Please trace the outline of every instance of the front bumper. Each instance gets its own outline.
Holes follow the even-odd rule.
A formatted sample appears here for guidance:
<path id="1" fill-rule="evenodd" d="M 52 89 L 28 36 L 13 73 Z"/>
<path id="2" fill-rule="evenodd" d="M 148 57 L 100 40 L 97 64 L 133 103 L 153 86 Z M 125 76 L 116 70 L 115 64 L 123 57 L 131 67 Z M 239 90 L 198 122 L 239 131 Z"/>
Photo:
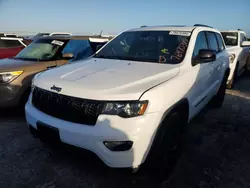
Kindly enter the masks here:
<path id="1" fill-rule="evenodd" d="M 0 108 L 5 108 L 14 106 L 18 104 L 20 100 L 20 92 L 21 88 L 22 87 L 9 84 L 5 84 L 7 85 L 0 85 Z"/>
<path id="2" fill-rule="evenodd" d="M 38 121 L 59 129 L 59 135 L 62 142 L 71 145 L 89 150 L 96 154 L 107 166 L 117 168 L 137 167 L 144 162 L 153 140 L 154 134 L 160 119 L 158 113 L 145 114 L 145 115 L 133 118 L 123 118 L 116 116 L 100 115 L 95 126 L 91 126 L 69 122 L 55 118 L 43 113 L 35 108 L 31 103 L 30 98 L 25 107 L 27 124 L 37 129 L 37 123 Z M 132 141 L 133 145 L 131 149 L 127 151 L 111 151 L 102 143 L 105 141 Z"/>

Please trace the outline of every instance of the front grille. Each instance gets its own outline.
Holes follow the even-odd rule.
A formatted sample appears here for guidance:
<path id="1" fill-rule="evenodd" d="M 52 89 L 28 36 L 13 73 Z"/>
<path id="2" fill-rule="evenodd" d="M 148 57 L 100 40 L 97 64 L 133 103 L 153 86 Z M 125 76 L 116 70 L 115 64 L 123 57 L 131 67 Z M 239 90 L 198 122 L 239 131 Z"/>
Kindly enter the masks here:
<path id="1" fill-rule="evenodd" d="M 32 100 L 33 105 L 39 110 L 44 113 L 54 117 L 57 118 L 67 121 L 77 123 L 89 125 L 95 125 L 98 117 L 100 114 L 103 108 L 104 104 L 103 102 L 85 99 L 77 98 L 59 94 L 52 92 L 36 87 L 35 87 L 33 91 Z"/>

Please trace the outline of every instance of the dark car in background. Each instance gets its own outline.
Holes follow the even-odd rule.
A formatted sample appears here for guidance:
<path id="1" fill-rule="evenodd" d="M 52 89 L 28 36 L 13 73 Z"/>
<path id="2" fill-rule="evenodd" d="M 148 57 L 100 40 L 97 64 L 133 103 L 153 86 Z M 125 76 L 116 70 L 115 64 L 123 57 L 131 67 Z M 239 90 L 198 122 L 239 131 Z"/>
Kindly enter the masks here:
<path id="1" fill-rule="evenodd" d="M 32 79 L 37 73 L 59 66 L 69 63 L 73 63 L 78 60 L 87 58 L 91 56 L 110 39 L 108 38 L 99 37 L 79 36 L 69 36 L 65 37 L 59 36 L 53 36 L 49 37 L 43 37 L 33 42 L 25 48 L 13 58 L 4 59 L 0 60 L 0 108 L 10 107 L 19 105 L 23 106 L 25 102 L 26 102 L 30 92 Z"/>

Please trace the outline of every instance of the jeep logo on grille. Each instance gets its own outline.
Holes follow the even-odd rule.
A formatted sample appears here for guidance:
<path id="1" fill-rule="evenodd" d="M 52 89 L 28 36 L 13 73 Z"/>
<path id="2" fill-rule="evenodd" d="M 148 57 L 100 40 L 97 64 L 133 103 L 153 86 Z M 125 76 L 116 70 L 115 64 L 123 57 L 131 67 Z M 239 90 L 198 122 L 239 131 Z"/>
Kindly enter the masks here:
<path id="1" fill-rule="evenodd" d="M 62 88 L 58 87 L 57 87 L 54 85 L 49 89 L 54 90 L 56 91 L 59 92 L 63 89 Z"/>

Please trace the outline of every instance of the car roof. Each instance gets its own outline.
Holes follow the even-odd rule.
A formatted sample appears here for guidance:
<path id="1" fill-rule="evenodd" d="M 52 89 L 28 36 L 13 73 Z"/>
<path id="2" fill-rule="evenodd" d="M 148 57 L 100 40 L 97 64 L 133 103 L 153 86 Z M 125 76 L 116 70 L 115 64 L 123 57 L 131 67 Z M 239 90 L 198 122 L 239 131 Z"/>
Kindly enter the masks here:
<path id="1" fill-rule="evenodd" d="M 145 27 L 137 28 L 129 30 L 127 31 L 167 31 L 171 30 L 180 31 L 190 31 L 190 32 L 196 27 L 177 27 L 161 26 L 147 26 Z"/>
<path id="2" fill-rule="evenodd" d="M 139 28 L 132 29 L 130 30 L 126 30 L 129 31 L 182 31 L 191 32 L 196 28 L 200 28 L 205 29 L 214 30 L 218 31 L 217 30 L 210 26 L 205 25 L 201 24 L 196 24 L 192 26 L 178 25 L 173 25 L 175 26 L 169 25 L 152 26 L 142 26 Z"/>
<path id="3" fill-rule="evenodd" d="M 243 30 L 222 30 L 219 32 L 236 32 L 245 33 Z"/>

